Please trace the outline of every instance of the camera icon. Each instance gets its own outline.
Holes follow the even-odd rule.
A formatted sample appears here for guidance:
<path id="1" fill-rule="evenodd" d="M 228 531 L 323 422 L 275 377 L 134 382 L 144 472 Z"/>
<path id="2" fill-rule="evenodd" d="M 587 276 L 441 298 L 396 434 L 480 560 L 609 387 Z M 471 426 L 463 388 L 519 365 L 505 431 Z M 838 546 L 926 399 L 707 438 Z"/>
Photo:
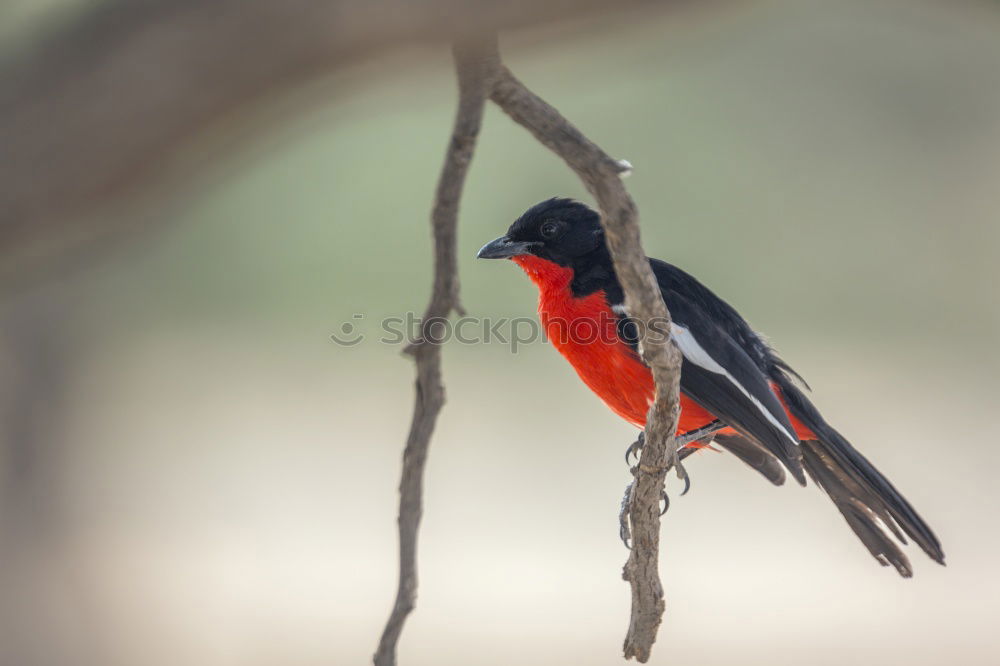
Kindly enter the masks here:
<path id="1" fill-rule="evenodd" d="M 352 347 L 360 343 L 365 339 L 365 335 L 359 331 L 359 327 L 354 323 L 350 321 L 346 321 L 341 324 L 339 333 L 333 333 L 329 336 L 337 345 L 341 346 Z M 352 320 L 359 321 L 364 319 L 364 314 L 353 314 Z"/>

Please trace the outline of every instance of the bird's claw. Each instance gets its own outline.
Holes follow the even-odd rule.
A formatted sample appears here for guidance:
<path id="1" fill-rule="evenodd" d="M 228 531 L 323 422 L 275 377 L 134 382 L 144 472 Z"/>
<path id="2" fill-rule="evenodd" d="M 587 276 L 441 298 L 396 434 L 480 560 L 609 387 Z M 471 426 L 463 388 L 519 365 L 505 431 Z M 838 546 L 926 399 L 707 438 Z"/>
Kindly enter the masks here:
<path id="1" fill-rule="evenodd" d="M 622 499 L 619 517 L 620 530 L 619 531 L 619 536 L 626 548 L 631 549 L 630 538 L 631 540 L 631 533 L 629 525 L 629 511 L 634 485 L 634 481 L 626 487 L 624 495 Z M 665 491 L 661 491 L 661 499 L 663 503 L 663 507 L 659 514 L 661 517 L 666 514 L 670 506 L 670 501 L 669 497 Z"/>
<path id="2" fill-rule="evenodd" d="M 681 462 L 679 458 L 675 464 L 678 477 L 684 481 L 684 489 L 680 492 L 680 496 L 685 496 L 691 487 L 691 479 L 686 469 Z"/>
<path id="3" fill-rule="evenodd" d="M 625 452 L 625 461 L 627 465 L 630 464 L 630 457 L 634 457 L 638 463 L 640 453 L 644 445 L 645 439 L 645 432 L 640 432 L 636 441 L 629 445 Z"/>
<path id="4" fill-rule="evenodd" d="M 701 428 L 676 436 L 676 448 L 674 460 L 674 464 L 678 477 L 684 481 L 684 487 L 679 496 L 687 494 L 691 486 L 691 480 L 682 462 L 687 456 L 697 450 L 696 448 L 685 448 L 690 444 L 700 441 L 705 444 L 710 444 L 716 432 L 725 427 L 725 424 L 717 420 Z"/>
<path id="5" fill-rule="evenodd" d="M 683 451 L 693 452 L 695 449 L 686 450 L 682 447 L 699 440 L 708 439 L 718 430 L 725 426 L 717 420 L 707 426 L 676 437 L 677 445 L 673 463 L 678 475 L 684 482 L 684 487 L 679 496 L 687 494 L 691 486 L 691 480 L 681 461 L 687 456 Z M 634 485 L 634 480 L 626 487 L 619 514 L 619 522 L 620 526 L 619 535 L 626 548 L 631 549 L 631 533 L 629 525 L 629 513 Z M 625 451 L 625 462 L 630 465 L 630 458 L 634 456 L 637 463 L 645 440 L 645 433 L 641 431 L 638 437 Z M 666 514 L 670 506 L 670 499 L 664 489 L 660 494 L 663 507 L 659 514 L 661 517 Z"/>
<path id="6" fill-rule="evenodd" d="M 619 515 L 620 529 L 620 538 L 627 549 L 631 549 L 630 541 L 631 535 L 629 525 L 629 510 L 634 486 L 634 482 L 630 482 L 627 486 L 622 501 Z"/>

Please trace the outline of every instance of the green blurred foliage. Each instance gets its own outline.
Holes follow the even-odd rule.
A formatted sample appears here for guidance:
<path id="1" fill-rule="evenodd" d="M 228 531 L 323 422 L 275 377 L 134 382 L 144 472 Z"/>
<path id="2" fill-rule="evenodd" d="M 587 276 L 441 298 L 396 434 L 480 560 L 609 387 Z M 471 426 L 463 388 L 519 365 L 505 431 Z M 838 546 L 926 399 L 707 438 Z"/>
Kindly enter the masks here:
<path id="1" fill-rule="evenodd" d="M 892 345 L 950 334 L 977 346 L 1000 332 L 992 296 L 998 243 L 997 200 L 1000 88 L 991 85 L 1000 56 L 995 23 L 974 23 L 922 6 L 899 12 L 855 11 L 825 5 L 776 9 L 767 3 L 729 12 L 670 15 L 642 26 L 579 25 L 571 41 L 550 43 L 539 33 L 508 40 L 506 55 L 521 76 L 607 149 L 637 166 L 629 184 L 641 207 L 646 250 L 692 271 L 743 310 L 764 331 L 792 336 L 845 336 L 862 341 L 876 334 Z M 298 97 L 294 124 L 269 131 L 179 208 L 175 227 L 112 268 L 98 268 L 93 294 L 142 326 L 176 325 L 186 320 L 325 323 L 329 328 L 358 311 L 374 318 L 422 308 L 429 279 L 428 209 L 455 102 L 447 54 L 436 51 L 392 57 L 329 81 Z M 587 198 L 577 180 L 562 164 L 495 109 L 490 109 L 462 208 L 461 265 L 466 305 L 476 314 L 529 315 L 534 298 L 528 285 L 509 267 L 474 262 L 474 252 L 530 204 L 555 194 Z"/>

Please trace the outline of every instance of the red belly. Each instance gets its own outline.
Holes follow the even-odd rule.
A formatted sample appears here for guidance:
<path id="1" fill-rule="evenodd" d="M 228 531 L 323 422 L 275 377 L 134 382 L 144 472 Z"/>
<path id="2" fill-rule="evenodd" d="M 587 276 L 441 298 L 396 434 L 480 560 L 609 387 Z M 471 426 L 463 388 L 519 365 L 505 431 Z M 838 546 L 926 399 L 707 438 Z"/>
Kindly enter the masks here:
<path id="1" fill-rule="evenodd" d="M 585 384 L 617 414 L 637 427 L 644 427 L 648 410 L 654 396 L 654 383 L 649 369 L 639 361 L 634 351 L 617 337 L 617 317 L 610 309 L 603 294 L 598 292 L 582 298 L 575 298 L 570 291 L 571 270 L 531 256 L 513 258 L 539 287 L 539 313 L 547 338 L 571 364 Z M 681 399 L 681 416 L 678 431 L 685 432 L 711 423 L 715 417 L 682 394 Z"/>
<path id="2" fill-rule="evenodd" d="M 640 428 L 645 426 L 648 411 L 656 393 L 652 375 L 648 368 L 638 360 L 631 348 L 611 337 L 612 342 L 592 342 L 588 344 L 581 344 L 565 338 L 560 324 L 552 322 L 552 317 L 542 316 L 549 339 L 562 355 L 569 361 L 585 384 L 617 414 L 627 421 Z M 716 419 L 713 415 L 682 393 L 679 400 L 681 409 L 677 432 L 686 432 L 709 424 Z"/>

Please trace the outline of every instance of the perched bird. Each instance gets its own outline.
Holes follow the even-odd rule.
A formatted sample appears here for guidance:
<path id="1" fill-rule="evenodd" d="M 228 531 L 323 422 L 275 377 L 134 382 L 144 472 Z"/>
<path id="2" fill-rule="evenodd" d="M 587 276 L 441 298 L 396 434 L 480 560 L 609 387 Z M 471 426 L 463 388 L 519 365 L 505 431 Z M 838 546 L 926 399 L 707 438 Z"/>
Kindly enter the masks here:
<path id="1" fill-rule="evenodd" d="M 881 565 L 893 565 L 904 578 L 912 575 L 911 565 L 894 538 L 905 544 L 908 535 L 935 561 L 944 564 L 944 554 L 934 533 L 882 473 L 825 420 L 797 384 L 809 387 L 736 310 L 683 270 L 657 259 L 648 260 L 672 318 L 670 334 L 683 356 L 680 381 L 681 405 L 678 435 L 721 427 L 713 439 L 777 485 L 784 483 L 784 467 L 803 486 L 807 474 L 828 494 L 858 537 Z M 477 256 L 482 259 L 513 259 L 539 288 L 539 315 L 548 338 L 584 381 L 615 413 L 636 426 L 643 427 L 655 390 L 651 373 L 638 354 L 639 328 L 625 310 L 623 291 L 617 279 L 597 212 L 577 201 L 555 197 L 532 207 L 512 224 L 505 235 L 483 246 Z M 705 444 L 692 442 L 682 453 L 688 453 Z"/>

